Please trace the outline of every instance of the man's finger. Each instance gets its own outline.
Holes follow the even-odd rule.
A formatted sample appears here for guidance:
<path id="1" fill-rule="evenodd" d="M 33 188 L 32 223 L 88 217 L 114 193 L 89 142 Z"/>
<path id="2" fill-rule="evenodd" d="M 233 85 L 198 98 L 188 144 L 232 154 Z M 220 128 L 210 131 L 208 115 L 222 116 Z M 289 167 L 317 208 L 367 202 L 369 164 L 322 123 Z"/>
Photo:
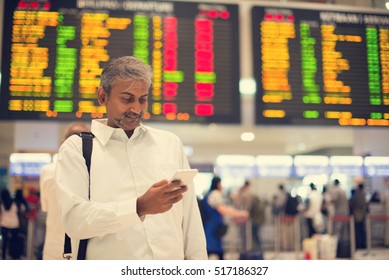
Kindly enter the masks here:
<path id="1" fill-rule="evenodd" d="M 169 184 L 169 187 L 166 188 L 166 192 L 165 194 L 171 195 L 173 197 L 183 193 L 187 190 L 187 186 L 182 183 L 182 182 L 183 181 L 172 184 L 174 183 Z"/>
<path id="2" fill-rule="evenodd" d="M 152 188 L 157 188 L 162 187 L 168 184 L 168 182 L 165 178 L 164 180 L 162 180 L 152 185 Z"/>

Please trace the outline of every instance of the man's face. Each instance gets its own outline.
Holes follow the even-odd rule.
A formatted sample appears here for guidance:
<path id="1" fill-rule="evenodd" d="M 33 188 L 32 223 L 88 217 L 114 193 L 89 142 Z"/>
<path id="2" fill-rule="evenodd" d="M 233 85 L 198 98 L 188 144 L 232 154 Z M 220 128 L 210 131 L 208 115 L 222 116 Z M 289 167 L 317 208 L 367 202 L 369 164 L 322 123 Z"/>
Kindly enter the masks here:
<path id="1" fill-rule="evenodd" d="M 122 128 L 126 131 L 134 130 L 136 127 L 140 125 L 141 119 L 148 106 L 148 89 L 146 83 L 142 81 L 133 79 L 128 80 L 116 79 L 109 95 L 100 87 L 98 91 L 98 99 L 100 104 L 106 106 L 108 122 L 107 124 L 112 127 L 118 128 Z"/>

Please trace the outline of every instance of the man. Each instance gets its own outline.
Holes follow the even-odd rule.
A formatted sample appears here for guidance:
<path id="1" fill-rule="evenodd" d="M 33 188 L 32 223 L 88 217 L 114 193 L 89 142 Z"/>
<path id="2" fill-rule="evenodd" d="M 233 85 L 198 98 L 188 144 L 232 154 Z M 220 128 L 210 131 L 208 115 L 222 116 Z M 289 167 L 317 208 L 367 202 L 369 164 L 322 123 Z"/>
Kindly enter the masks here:
<path id="1" fill-rule="evenodd" d="M 285 206 L 288 195 L 283 184 L 279 184 L 278 187 L 277 193 L 275 194 L 273 202 L 273 212 L 276 216 L 285 214 Z"/>
<path id="2" fill-rule="evenodd" d="M 254 251 L 260 251 L 262 250 L 260 234 L 260 226 L 264 223 L 265 217 L 265 209 L 266 205 L 264 200 L 260 200 L 258 195 L 253 192 L 251 188 L 252 188 L 250 181 L 246 180 L 243 186 L 239 189 L 238 194 L 236 198 L 235 204 L 238 209 L 244 209 L 248 211 L 249 215 L 249 219 L 246 224 L 241 225 L 241 231 L 243 243 L 243 251 L 248 251 L 251 249 Z M 247 232 L 247 227 L 249 227 L 249 232 Z"/>
<path id="3" fill-rule="evenodd" d="M 43 260 L 59 260 L 63 259 L 64 241 L 65 232 L 61 222 L 61 217 L 58 205 L 58 202 L 56 194 L 55 175 L 55 163 L 53 162 L 42 167 L 40 175 L 40 199 L 42 211 L 47 213 L 46 218 L 46 227 L 43 251 Z M 65 130 L 64 140 L 76 133 L 91 131 L 87 124 L 80 122 L 75 122 L 68 125 Z"/>
<path id="4" fill-rule="evenodd" d="M 64 228 L 72 239 L 72 245 L 79 239 L 89 239 L 86 254 L 87 259 L 207 259 L 205 238 L 194 189 L 192 185 L 176 189 L 181 182 L 168 182 L 176 170 L 189 168 L 180 138 L 168 132 L 151 128 L 142 124 L 141 119 L 148 106 L 148 92 L 151 82 L 151 68 L 136 58 L 127 56 L 112 61 L 103 69 L 97 94 L 99 103 L 106 107 L 107 119 L 92 121 L 91 132 L 94 134 L 90 178 L 82 154 L 82 139 L 76 135 L 68 138 L 60 148 L 56 170 L 56 178 Z M 90 199 L 87 197 L 90 181 Z"/>
<path id="5" fill-rule="evenodd" d="M 354 216 L 355 241 L 356 249 L 366 249 L 366 227 L 365 223 L 366 217 L 368 211 L 368 207 L 366 199 L 366 194 L 364 190 L 364 184 L 360 182 L 355 190 L 355 194 L 350 198 L 349 207 L 350 205 L 350 214 Z"/>
<path id="6" fill-rule="evenodd" d="M 345 191 L 341 188 L 341 184 L 339 180 L 335 179 L 332 186 L 329 190 L 331 197 L 331 201 L 333 205 L 334 209 L 334 216 L 344 217 L 349 215 L 349 203 Z M 333 225 L 333 233 L 337 236 L 339 241 L 344 240 L 349 240 L 348 226 L 346 226 L 345 222 L 335 221 Z"/>
<path id="7" fill-rule="evenodd" d="M 311 238 L 314 234 L 323 232 L 324 227 L 324 220 L 322 219 L 321 208 L 323 199 L 322 194 L 318 192 L 316 187 L 314 183 L 310 183 L 310 192 L 308 195 L 308 201 L 307 206 L 305 210 L 305 215 L 308 231 L 308 236 Z"/>
<path id="8" fill-rule="evenodd" d="M 384 184 L 385 188 L 383 194 L 381 202 L 381 204 L 383 208 L 384 214 L 387 216 L 389 216 L 389 178 L 384 178 Z M 389 220 L 386 220 L 385 225 L 385 234 L 384 245 L 385 247 L 389 247 Z"/>

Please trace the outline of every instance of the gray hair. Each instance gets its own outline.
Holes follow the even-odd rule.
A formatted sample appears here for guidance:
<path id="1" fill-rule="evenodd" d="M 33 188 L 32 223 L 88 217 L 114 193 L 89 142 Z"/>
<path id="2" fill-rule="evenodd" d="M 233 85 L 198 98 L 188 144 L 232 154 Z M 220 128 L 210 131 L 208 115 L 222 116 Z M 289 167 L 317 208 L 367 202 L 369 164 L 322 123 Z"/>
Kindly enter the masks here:
<path id="1" fill-rule="evenodd" d="M 151 85 L 152 73 L 150 65 L 145 64 L 142 60 L 132 56 L 125 56 L 115 59 L 111 60 L 104 68 L 101 75 L 100 80 L 100 85 L 107 94 L 109 95 L 111 91 L 113 84 L 117 78 L 126 79 L 124 80 L 132 79 L 141 80 L 145 82 L 148 89 Z"/>

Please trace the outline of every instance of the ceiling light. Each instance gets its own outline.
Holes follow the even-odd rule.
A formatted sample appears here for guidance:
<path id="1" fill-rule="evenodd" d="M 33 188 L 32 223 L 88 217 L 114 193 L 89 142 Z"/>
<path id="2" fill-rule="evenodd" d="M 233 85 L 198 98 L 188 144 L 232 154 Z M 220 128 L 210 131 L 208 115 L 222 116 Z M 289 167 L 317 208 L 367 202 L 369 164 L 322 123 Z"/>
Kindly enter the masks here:
<path id="1" fill-rule="evenodd" d="M 245 79 L 241 79 L 239 83 L 239 90 L 241 94 L 248 95 L 254 95 L 256 91 L 256 83 L 254 79 L 250 78 L 243 78 Z"/>
<path id="2" fill-rule="evenodd" d="M 301 151 L 305 151 L 306 150 L 306 146 L 305 143 L 299 143 L 297 147 L 298 150 Z"/>
<path id="3" fill-rule="evenodd" d="M 216 123 L 210 123 L 208 126 L 209 130 L 212 131 L 217 131 L 217 127 L 218 127 Z"/>
<path id="4" fill-rule="evenodd" d="M 185 144 L 184 148 L 184 152 L 187 157 L 191 157 L 193 155 L 194 151 L 193 147 L 191 146 L 186 146 Z"/>
<path id="5" fill-rule="evenodd" d="M 254 140 L 255 138 L 255 134 L 251 132 L 245 132 L 241 134 L 241 140 L 245 142 L 249 142 Z"/>

